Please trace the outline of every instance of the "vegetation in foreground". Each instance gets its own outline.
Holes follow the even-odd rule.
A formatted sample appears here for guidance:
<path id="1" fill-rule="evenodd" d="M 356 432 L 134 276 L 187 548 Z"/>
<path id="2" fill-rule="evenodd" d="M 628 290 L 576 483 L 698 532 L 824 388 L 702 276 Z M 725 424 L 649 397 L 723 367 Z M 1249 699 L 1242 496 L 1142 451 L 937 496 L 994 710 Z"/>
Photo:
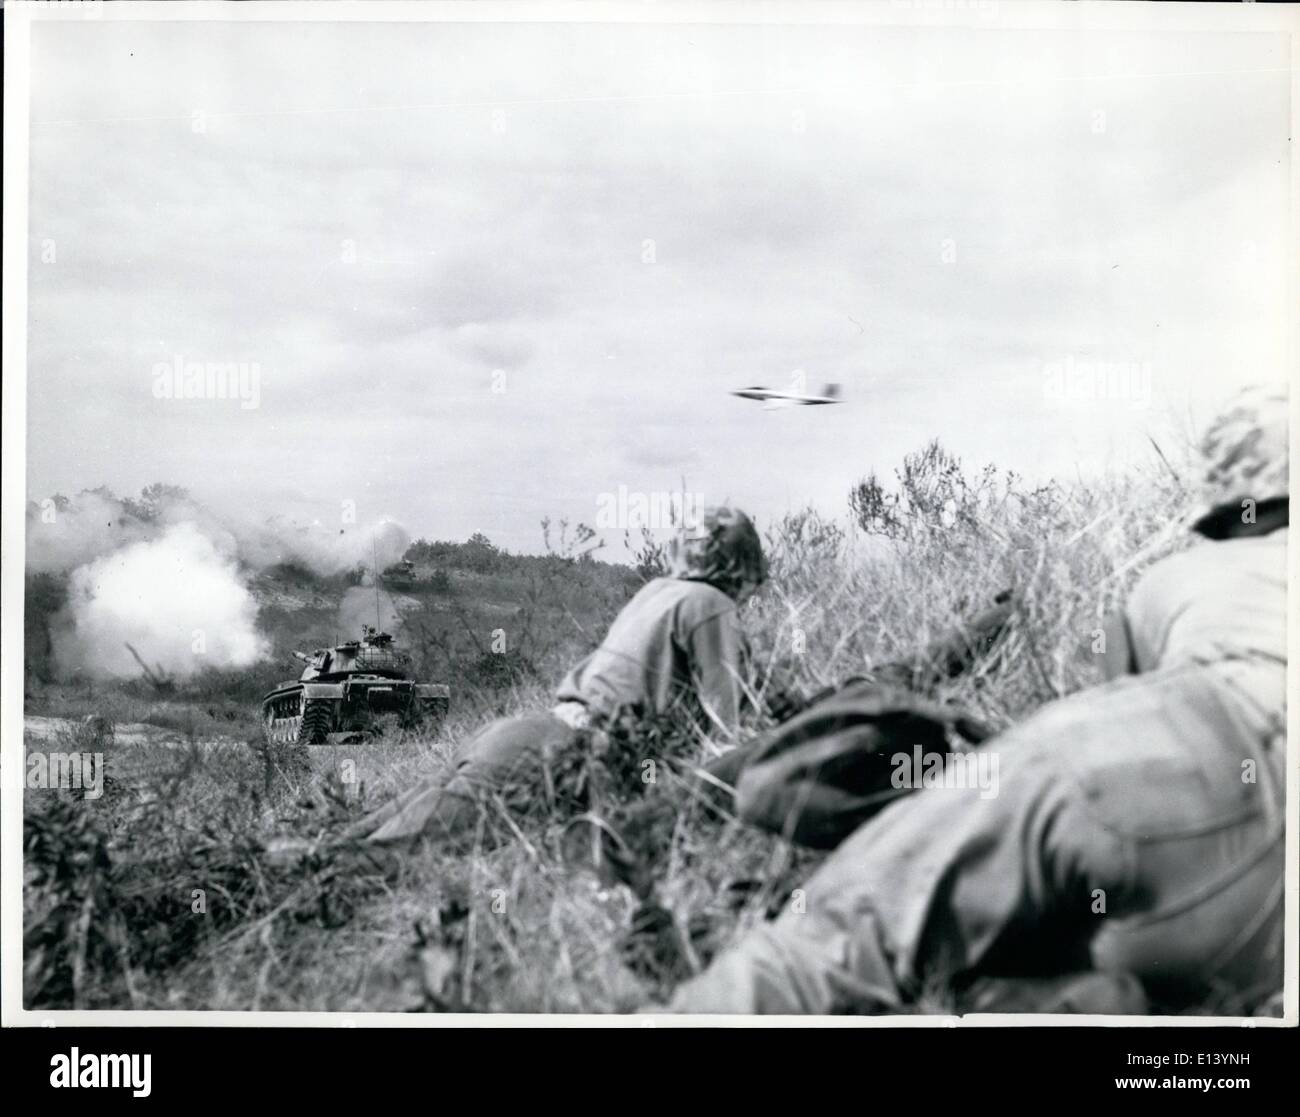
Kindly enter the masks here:
<path id="1" fill-rule="evenodd" d="M 256 732 L 256 702 L 287 671 L 278 663 L 196 677 L 165 692 L 144 680 L 112 684 L 53 684 L 28 668 L 28 714 L 165 725 L 182 743 L 152 746 L 115 743 L 95 721 L 68 727 L 49 748 L 107 753 L 110 780 L 98 801 L 69 790 L 25 793 L 25 1001 L 29 1007 L 369 1011 L 626 1012 L 658 1000 L 743 929 L 776 913 L 819 858 L 690 802 L 627 837 L 655 855 L 655 906 L 574 866 L 564 835 L 570 809 L 520 820 L 489 813 L 468 849 L 428 849 L 397 864 L 329 854 L 324 844 L 350 821 L 447 765 L 455 743 L 492 716 L 547 707 L 561 671 L 596 645 L 608 621 L 663 558 L 648 541 L 636 569 L 593 561 L 590 535 L 564 528 L 554 554 L 536 559 L 503 555 L 488 544 L 416 544 L 417 577 L 397 595 L 423 678 L 453 683 L 453 715 L 434 737 L 390 731 L 364 744 L 303 749 L 265 746 Z M 1186 488 L 1163 459 L 1139 475 L 1036 488 L 994 468 L 972 473 L 934 444 L 908 458 L 890 483 L 869 476 L 850 493 L 848 527 L 807 509 L 768 527 L 771 581 L 743 610 L 757 659 L 756 696 L 771 685 L 811 692 L 869 668 L 910 656 L 1007 587 L 1017 590 L 1018 612 L 1008 636 L 967 675 L 930 691 L 999 727 L 1100 678 L 1100 620 L 1147 564 L 1182 543 Z M 673 726 L 639 726 L 604 775 L 611 811 L 642 793 L 641 761 L 659 759 L 656 793 L 672 796 L 674 757 L 709 755 L 723 742 L 690 739 Z M 335 614 L 329 596 L 341 590 L 298 570 L 269 573 L 260 620 L 280 656 Z M 27 590 L 57 608 L 58 580 L 36 575 Z M 278 856 L 285 843 L 305 841 L 316 851 L 304 859 Z M 945 989 L 937 987 L 921 1009 L 948 1007 Z M 755 713 L 743 733 L 757 736 L 766 725 Z M 506 632 L 505 652 L 492 649 L 497 630 Z"/>

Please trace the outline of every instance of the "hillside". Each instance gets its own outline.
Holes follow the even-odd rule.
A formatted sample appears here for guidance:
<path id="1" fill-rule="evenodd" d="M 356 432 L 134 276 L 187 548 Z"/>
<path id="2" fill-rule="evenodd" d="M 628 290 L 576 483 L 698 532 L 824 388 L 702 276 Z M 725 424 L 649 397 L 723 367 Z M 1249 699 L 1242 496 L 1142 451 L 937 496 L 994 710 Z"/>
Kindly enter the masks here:
<path id="1" fill-rule="evenodd" d="M 359 636 L 362 624 L 380 624 L 395 635 L 412 654 L 419 678 L 452 684 L 460 702 L 493 703 L 496 693 L 516 684 L 543 679 L 595 645 L 609 620 L 643 581 L 632 568 L 581 557 L 510 555 L 478 537 L 465 544 L 414 542 L 407 551 L 407 565 L 390 567 L 377 578 L 363 568 L 327 576 L 293 562 L 243 572 L 257 608 L 256 625 L 268 640 L 265 658 L 244 668 L 211 669 L 175 683 L 167 697 L 220 706 L 224 720 L 235 719 L 255 728 L 255 700 L 282 678 L 296 677 L 302 666 L 290 655 Z M 105 701 L 118 705 L 129 699 L 154 700 L 159 696 L 143 675 L 119 680 L 61 676 L 52 655 L 51 631 L 61 625 L 68 592 L 67 572 L 29 572 L 26 581 L 26 671 L 28 712 L 45 713 Z"/>

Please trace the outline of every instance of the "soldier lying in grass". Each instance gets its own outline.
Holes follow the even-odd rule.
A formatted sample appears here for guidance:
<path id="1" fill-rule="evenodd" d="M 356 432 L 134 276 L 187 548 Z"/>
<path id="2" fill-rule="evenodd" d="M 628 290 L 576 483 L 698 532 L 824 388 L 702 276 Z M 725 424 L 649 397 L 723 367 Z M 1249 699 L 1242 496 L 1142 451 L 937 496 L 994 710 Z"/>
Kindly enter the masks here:
<path id="1" fill-rule="evenodd" d="M 827 1013 L 904 1011 L 934 986 L 954 988 L 971 1010 L 1125 1012 L 1215 1004 L 1223 1011 L 1247 1011 L 1281 991 L 1283 942 L 1288 443 L 1285 395 L 1246 394 L 1205 436 L 1207 506 L 1193 527 L 1203 541 L 1154 565 L 1136 585 L 1106 651 L 1113 681 L 1049 704 L 1016 727 L 982 744 L 1001 759 L 998 794 L 926 787 L 888 806 L 841 844 L 805 885 L 805 905 L 753 931 L 675 994 L 668 1009 L 688 1013 Z"/>
<path id="2" fill-rule="evenodd" d="M 697 768 L 699 738 L 730 744 L 750 695 L 748 647 L 737 608 L 766 578 L 766 565 L 757 532 L 744 512 L 723 508 L 706 513 L 699 525 L 675 539 L 670 552 L 671 576 L 652 580 L 622 609 L 601 645 L 564 678 L 551 711 L 495 720 L 460 747 L 452 778 L 414 788 L 355 824 L 343 837 L 379 846 L 422 838 L 449 840 L 471 836 L 486 807 L 521 817 L 535 811 L 554 817 L 593 807 L 591 781 L 603 773 L 626 785 L 626 770 L 657 750 L 637 738 L 638 727 L 653 727 L 669 746 L 656 762 L 678 762 L 695 790 L 727 808 L 743 767 L 756 755 L 758 744 L 728 748 L 721 756 Z M 997 639 L 1012 610 L 1009 592 L 976 619 L 907 662 L 881 668 L 872 678 L 896 687 L 959 674 Z M 765 694 L 766 712 L 779 722 L 812 703 L 789 692 Z M 913 712 L 941 731 L 958 714 L 922 703 Z M 614 803 L 630 797 L 614 787 Z"/>
<path id="3" fill-rule="evenodd" d="M 494 802 L 513 814 L 539 809 L 573 809 L 584 804 L 561 803 L 567 792 L 552 776 L 574 753 L 593 748 L 593 736 L 626 711 L 690 724 L 711 737 L 731 738 L 737 727 L 746 690 L 747 647 L 737 608 L 763 581 L 767 570 L 758 534 L 747 515 L 732 508 L 713 509 L 675 540 L 671 552 L 671 576 L 652 579 L 622 610 L 599 647 L 564 678 L 551 711 L 495 720 L 460 747 L 454 772 L 447 782 L 431 781 L 410 791 L 360 821 L 345 836 L 383 845 L 420 838 L 453 839 L 471 835 L 484 808 Z"/>

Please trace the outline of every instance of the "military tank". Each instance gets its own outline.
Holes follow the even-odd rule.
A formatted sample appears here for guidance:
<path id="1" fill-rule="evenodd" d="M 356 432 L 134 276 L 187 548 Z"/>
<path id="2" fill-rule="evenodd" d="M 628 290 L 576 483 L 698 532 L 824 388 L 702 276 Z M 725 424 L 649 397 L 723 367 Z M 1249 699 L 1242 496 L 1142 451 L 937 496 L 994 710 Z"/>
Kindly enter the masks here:
<path id="1" fill-rule="evenodd" d="M 310 655 L 296 650 L 294 656 L 306 664 L 298 680 L 284 682 L 262 699 L 262 717 L 267 740 L 286 743 L 325 744 L 357 739 L 372 731 L 383 715 L 395 715 L 404 726 L 436 725 L 449 710 L 450 692 L 446 685 L 414 682 L 412 675 L 410 655 L 395 647 L 392 635 L 367 626 L 360 640 L 317 650 Z"/>
<path id="2" fill-rule="evenodd" d="M 416 568 L 414 562 L 408 559 L 402 559 L 384 569 L 381 573 L 381 579 L 384 586 L 391 590 L 408 590 L 413 588 L 418 580 Z"/>

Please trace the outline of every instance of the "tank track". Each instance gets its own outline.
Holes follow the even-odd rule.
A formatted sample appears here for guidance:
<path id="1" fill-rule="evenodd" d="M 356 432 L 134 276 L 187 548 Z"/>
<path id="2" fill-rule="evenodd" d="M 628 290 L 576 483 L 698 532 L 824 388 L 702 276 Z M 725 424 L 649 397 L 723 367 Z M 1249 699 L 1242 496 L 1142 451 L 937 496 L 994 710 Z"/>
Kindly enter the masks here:
<path id="1" fill-rule="evenodd" d="M 274 709 L 268 710 L 264 720 L 264 733 L 267 740 L 274 743 L 311 745 L 325 743 L 332 727 L 333 715 L 329 700 L 308 700 L 299 698 L 297 710 L 294 714 L 277 714 Z"/>
<path id="2" fill-rule="evenodd" d="M 300 721 L 296 743 L 305 744 L 320 744 L 325 742 L 332 725 L 333 715 L 329 702 L 308 700 L 305 705 L 305 709 Z"/>

